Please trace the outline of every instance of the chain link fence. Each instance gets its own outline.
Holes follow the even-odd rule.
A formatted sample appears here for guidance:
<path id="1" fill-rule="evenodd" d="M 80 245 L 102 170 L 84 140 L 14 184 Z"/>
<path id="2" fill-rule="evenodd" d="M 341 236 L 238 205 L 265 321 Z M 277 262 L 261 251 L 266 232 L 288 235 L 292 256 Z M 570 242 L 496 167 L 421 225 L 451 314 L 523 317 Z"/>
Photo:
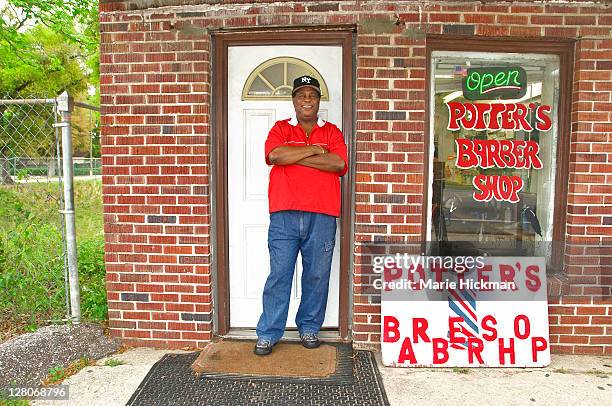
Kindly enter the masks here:
<path id="1" fill-rule="evenodd" d="M 2 159 L 5 159 L 3 174 L 10 176 L 14 182 L 28 182 L 39 181 L 43 178 L 48 181 L 48 178 L 54 178 L 59 176 L 58 161 L 56 157 L 43 157 L 17 156 L 10 158 L 4 158 L 4 154 Z M 73 158 L 74 176 L 79 177 L 87 176 L 94 177 L 101 177 L 101 158 Z M 8 184 L 3 181 L 2 184 Z M 9 185 L 11 180 L 8 180 Z"/>
<path id="2" fill-rule="evenodd" d="M 74 193 L 72 174 L 94 179 L 100 175 L 100 159 L 91 157 L 93 143 L 97 135 L 97 120 L 93 119 L 94 107 L 83 104 L 78 104 L 88 109 L 84 119 L 76 120 L 85 123 L 92 123 L 77 129 L 71 118 L 72 102 L 69 109 L 62 108 L 62 99 L 0 99 L 0 341 L 14 330 L 32 329 L 46 324 L 68 320 L 79 321 L 80 315 L 78 275 L 76 271 L 76 243 L 74 225 L 75 212 L 73 201 Z M 72 153 L 71 142 L 85 154 L 89 152 L 90 156 L 74 158 L 61 149 L 66 144 Z M 70 281 L 76 278 L 76 283 L 72 289 Z M 94 189 L 98 186 L 94 184 L 86 186 Z M 89 142 L 89 151 L 84 147 Z M 66 142 L 67 133 L 71 141 Z"/>

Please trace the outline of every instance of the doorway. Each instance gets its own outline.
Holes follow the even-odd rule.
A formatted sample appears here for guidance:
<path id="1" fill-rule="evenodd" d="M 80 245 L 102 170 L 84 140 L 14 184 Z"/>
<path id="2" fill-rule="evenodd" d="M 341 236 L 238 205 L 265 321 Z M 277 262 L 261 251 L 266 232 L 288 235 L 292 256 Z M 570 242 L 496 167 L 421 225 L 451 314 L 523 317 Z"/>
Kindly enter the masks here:
<path id="1" fill-rule="evenodd" d="M 253 333 L 261 311 L 261 296 L 269 268 L 267 241 L 267 231 L 269 220 L 267 194 L 269 168 L 264 161 L 264 143 L 269 130 L 276 121 L 292 116 L 291 90 L 293 78 L 305 74 L 318 77 L 324 90 L 321 102 L 320 117 L 337 125 L 343 131 L 350 155 L 352 132 L 352 33 L 344 31 L 318 31 L 306 34 L 293 32 L 281 36 L 268 33 L 215 34 L 214 105 L 214 151 L 215 185 L 214 190 L 216 247 L 214 284 L 215 288 L 215 331 L 221 335 L 232 335 L 233 331 Z M 338 220 L 337 241 L 330 281 L 330 290 L 324 328 L 335 331 L 337 336 L 345 339 L 348 335 L 349 256 L 350 252 L 351 170 L 342 179 L 342 214 Z M 294 327 L 294 319 L 299 303 L 301 262 L 299 258 L 294 279 L 287 329 Z"/>

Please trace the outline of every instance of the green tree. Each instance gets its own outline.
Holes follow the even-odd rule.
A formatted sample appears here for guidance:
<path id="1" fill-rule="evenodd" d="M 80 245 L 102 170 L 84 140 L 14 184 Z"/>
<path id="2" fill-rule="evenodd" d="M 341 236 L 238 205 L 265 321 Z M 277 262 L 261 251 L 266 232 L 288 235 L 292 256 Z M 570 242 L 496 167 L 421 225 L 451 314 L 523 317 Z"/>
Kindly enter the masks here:
<path id="1" fill-rule="evenodd" d="M 88 84 L 98 87 L 99 82 L 98 55 L 98 45 L 99 41 L 97 11 L 97 1 L 75 0 L 8 0 L 8 4 L 0 12 L 0 94 L 8 95 L 13 97 L 32 94 L 48 97 L 54 97 L 63 90 L 67 90 L 74 95 L 84 92 Z"/>
<path id="2" fill-rule="evenodd" d="M 88 88 L 93 86 L 96 91 L 89 101 L 98 104 L 99 84 L 98 24 L 97 1 L 71 0 L 8 0 L 6 6 L 0 10 L 0 98 L 26 98 L 30 97 L 53 98 L 67 90 L 75 99 L 82 100 L 88 98 Z M 18 106 L 0 105 L 0 183 L 10 183 L 9 160 L 15 156 L 46 157 L 53 156 L 54 138 L 48 110 L 43 105 L 26 109 Z M 98 118 L 91 119 L 89 110 L 77 109 L 73 114 L 74 127 L 73 144 L 77 154 L 86 155 L 89 150 L 91 130 L 96 124 Z"/>
<path id="3" fill-rule="evenodd" d="M 79 50 L 75 45 L 65 41 L 63 36 L 42 25 L 37 25 L 18 35 L 21 47 L 18 51 L 14 51 L 11 44 L 0 42 L 0 93 L 14 97 L 35 95 L 43 97 L 55 97 L 65 89 L 72 94 L 81 94 L 87 91 L 88 77 L 79 58 Z"/>

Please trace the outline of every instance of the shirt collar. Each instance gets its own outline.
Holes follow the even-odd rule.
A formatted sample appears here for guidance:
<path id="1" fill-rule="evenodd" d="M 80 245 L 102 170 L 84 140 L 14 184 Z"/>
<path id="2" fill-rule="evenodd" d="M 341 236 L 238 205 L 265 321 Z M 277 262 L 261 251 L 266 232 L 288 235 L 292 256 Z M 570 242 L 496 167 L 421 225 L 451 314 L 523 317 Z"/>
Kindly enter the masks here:
<path id="1" fill-rule="evenodd" d="M 296 116 L 294 113 L 290 118 L 288 122 L 289 124 L 293 126 L 297 126 L 298 125 L 298 121 Z M 319 127 L 323 127 L 326 122 L 327 121 L 323 120 L 319 115 L 317 118 L 317 124 Z"/>

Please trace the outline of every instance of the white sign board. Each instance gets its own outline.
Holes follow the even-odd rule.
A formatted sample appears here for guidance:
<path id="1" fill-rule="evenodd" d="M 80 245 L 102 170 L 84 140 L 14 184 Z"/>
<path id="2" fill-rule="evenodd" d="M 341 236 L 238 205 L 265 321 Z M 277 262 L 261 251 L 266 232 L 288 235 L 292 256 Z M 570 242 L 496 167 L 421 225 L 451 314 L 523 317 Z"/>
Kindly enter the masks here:
<path id="1" fill-rule="evenodd" d="M 546 265 L 544 257 L 477 257 L 477 263 L 457 267 L 457 257 L 398 256 L 375 256 L 374 269 L 381 277 L 377 287 L 381 288 L 382 361 L 384 365 L 399 367 L 429 366 L 434 367 L 543 367 L 550 363 L 548 312 L 546 288 Z M 443 263 L 449 258 L 456 263 Z"/>

